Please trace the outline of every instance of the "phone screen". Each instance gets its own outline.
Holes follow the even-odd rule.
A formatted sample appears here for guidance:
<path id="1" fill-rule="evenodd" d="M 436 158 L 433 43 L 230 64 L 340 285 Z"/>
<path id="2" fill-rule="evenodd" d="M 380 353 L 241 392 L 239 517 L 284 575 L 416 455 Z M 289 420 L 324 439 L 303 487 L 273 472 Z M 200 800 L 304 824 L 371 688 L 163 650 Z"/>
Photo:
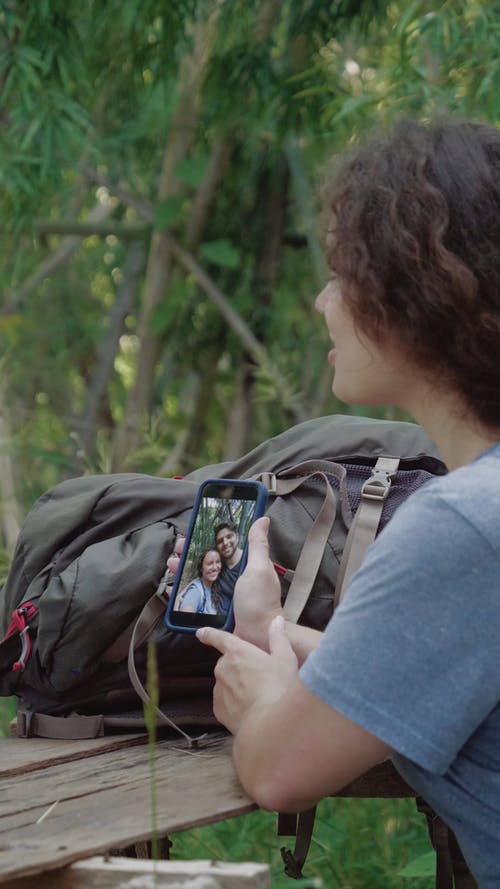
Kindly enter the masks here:
<path id="1" fill-rule="evenodd" d="M 180 563 L 170 599 L 166 621 L 170 628 L 194 633 L 199 626 L 212 626 L 227 629 L 232 628 L 233 622 L 232 602 L 235 584 L 245 565 L 248 531 L 253 521 L 264 512 L 267 496 L 266 488 L 259 482 L 236 481 L 224 479 L 206 481 L 199 490 Z"/>

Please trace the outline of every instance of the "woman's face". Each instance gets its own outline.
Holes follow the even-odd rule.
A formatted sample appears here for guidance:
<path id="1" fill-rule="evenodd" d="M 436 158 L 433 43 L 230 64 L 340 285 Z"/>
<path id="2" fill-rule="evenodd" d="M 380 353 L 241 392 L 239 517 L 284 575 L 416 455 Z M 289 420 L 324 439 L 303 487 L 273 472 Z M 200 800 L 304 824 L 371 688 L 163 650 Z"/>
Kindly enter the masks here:
<path id="1" fill-rule="evenodd" d="M 334 376 L 332 390 L 336 397 L 348 403 L 371 405 L 394 405 L 404 407 L 409 393 L 408 388 L 411 381 L 411 374 L 409 366 L 400 352 L 387 342 L 383 344 L 371 340 L 357 329 L 350 313 L 344 303 L 340 287 L 336 280 L 331 280 L 316 298 L 315 307 L 323 315 L 333 346 L 327 359 L 334 369 Z"/>
<path id="2" fill-rule="evenodd" d="M 221 559 L 219 553 L 215 550 L 210 550 L 204 557 L 202 564 L 202 582 L 207 586 L 211 586 L 217 579 L 220 573 L 222 565 L 221 564 Z"/>

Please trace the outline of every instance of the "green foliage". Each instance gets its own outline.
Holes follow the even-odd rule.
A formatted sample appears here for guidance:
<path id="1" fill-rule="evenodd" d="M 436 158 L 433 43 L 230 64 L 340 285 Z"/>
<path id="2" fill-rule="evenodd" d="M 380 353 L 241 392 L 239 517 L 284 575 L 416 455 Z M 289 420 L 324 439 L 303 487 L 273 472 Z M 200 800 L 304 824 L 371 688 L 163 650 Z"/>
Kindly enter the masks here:
<path id="1" fill-rule="evenodd" d="M 368 886 L 383 889 L 432 889 L 435 857 L 429 846 L 424 817 L 416 811 L 413 800 L 387 800 L 333 799 L 329 798 L 319 804 L 311 848 L 304 870 L 307 878 L 303 885 L 310 887 L 316 885 L 325 889 L 364 889 Z M 216 860 L 253 860 L 268 863 L 271 868 L 273 889 L 286 889 L 291 885 L 290 878 L 284 876 L 279 848 L 283 845 L 290 847 L 292 840 L 276 836 L 276 817 L 273 813 L 255 812 L 249 815 L 173 836 L 172 858 L 212 858 Z M 427 870 L 419 870 L 419 859 L 427 861 Z"/>
<path id="2" fill-rule="evenodd" d="M 61 0 L 27 4 L 13 0 L 0 9 L 0 159 L 3 273 L 0 325 L 18 494 L 24 510 L 40 492 L 67 475 L 98 468 L 120 468 L 113 455 L 120 422 L 135 432 L 127 451 L 127 468 L 157 472 L 184 434 L 186 444 L 169 472 L 225 458 L 230 419 L 243 398 L 253 405 L 240 447 L 246 449 L 303 417 L 352 408 L 333 401 L 324 358 L 328 342 L 311 303 L 324 274 L 317 189 L 327 160 L 358 135 L 403 113 L 423 117 L 445 111 L 499 120 L 500 72 L 497 49 L 500 25 L 496 5 L 480 0 L 432 0 L 428 2 L 325 0 L 217 3 L 213 0 L 90 2 L 70 11 Z M 171 261 L 162 295 L 147 303 L 164 258 L 154 254 L 150 217 L 154 231 L 167 230 L 190 249 L 265 352 L 272 374 L 250 362 L 246 346 L 186 270 Z M 66 222 L 86 224 L 90 213 L 106 214 L 106 220 L 74 246 L 64 235 Z M 135 280 L 126 266 L 133 246 L 142 246 L 144 263 Z M 136 413 L 129 415 L 140 364 L 152 366 L 140 388 Z M 61 225 L 61 234 L 42 235 L 38 219 Z M 196 89 L 188 102 L 185 69 Z M 223 144 L 219 170 L 213 159 Z M 195 45 L 204 47 L 185 63 Z"/>
<path id="3" fill-rule="evenodd" d="M 162 202 L 155 208 L 154 219 L 155 228 L 160 229 L 178 225 L 181 221 L 184 215 L 185 197 L 176 195 L 168 198 Z"/>
<path id="4" fill-rule="evenodd" d="M 174 170 L 175 176 L 186 185 L 195 188 L 200 185 L 204 177 L 209 159 L 206 154 L 196 154 L 182 160 L 177 163 Z"/>
<path id="5" fill-rule="evenodd" d="M 10 732 L 9 726 L 11 721 L 15 715 L 15 698 L 0 698 L 0 738 L 9 736 Z"/>
<path id="6" fill-rule="evenodd" d="M 431 851 L 419 856 L 400 871 L 400 875 L 406 878 L 410 878 L 414 877 L 419 878 L 424 878 L 431 877 L 435 874 L 436 864 L 436 856 L 435 852 L 431 850 Z"/>
<path id="7" fill-rule="evenodd" d="M 217 266 L 224 268 L 234 269 L 238 268 L 241 260 L 240 251 L 232 245 L 228 239 L 219 239 L 217 240 L 203 243 L 200 248 L 200 255 L 209 262 Z"/>

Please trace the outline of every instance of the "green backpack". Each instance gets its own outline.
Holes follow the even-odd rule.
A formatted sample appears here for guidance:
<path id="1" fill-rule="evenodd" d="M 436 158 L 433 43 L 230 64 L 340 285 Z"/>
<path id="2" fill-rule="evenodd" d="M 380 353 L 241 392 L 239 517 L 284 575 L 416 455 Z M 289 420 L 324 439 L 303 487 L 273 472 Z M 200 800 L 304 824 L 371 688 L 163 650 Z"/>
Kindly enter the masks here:
<path id="1" fill-rule="evenodd" d="M 168 576 L 165 566 L 178 534 L 186 530 L 198 485 L 208 477 L 259 478 L 269 487 L 270 552 L 281 580 L 287 618 L 318 628 L 325 628 L 342 588 L 361 561 L 365 547 L 408 495 L 431 476 L 447 470 L 424 432 L 415 424 L 344 416 L 332 416 L 307 421 L 269 440 L 236 461 L 203 467 L 178 480 L 135 474 L 85 476 L 64 481 L 43 495 L 28 513 L 21 531 L 8 579 L 0 595 L 0 695 L 18 696 L 18 734 L 51 737 L 93 737 L 107 729 L 143 725 L 141 699 L 145 700 L 147 639 L 154 640 L 160 680 L 159 723 L 172 724 L 189 739 L 183 727 L 214 722 L 211 707 L 212 672 L 216 656 L 193 637 L 170 632 L 164 625 Z"/>

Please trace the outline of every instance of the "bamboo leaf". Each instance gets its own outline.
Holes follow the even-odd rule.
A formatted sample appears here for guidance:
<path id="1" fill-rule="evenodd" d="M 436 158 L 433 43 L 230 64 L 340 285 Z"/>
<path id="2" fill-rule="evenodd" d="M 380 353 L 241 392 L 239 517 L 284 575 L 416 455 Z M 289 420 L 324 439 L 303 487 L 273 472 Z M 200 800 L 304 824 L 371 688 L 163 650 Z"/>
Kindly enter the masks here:
<path id="1" fill-rule="evenodd" d="M 184 196 L 171 196 L 164 201 L 158 204 L 155 209 L 153 223 L 155 228 L 159 230 L 177 225 L 182 221 L 185 202 Z"/>
<path id="2" fill-rule="evenodd" d="M 185 276 L 173 282 L 169 287 L 165 298 L 157 305 L 153 311 L 150 322 L 150 328 L 152 332 L 159 336 L 168 331 L 175 318 L 176 314 L 179 310 L 191 297 L 193 290 L 193 284 Z"/>
<path id="3" fill-rule="evenodd" d="M 365 112 L 369 108 L 376 105 L 379 99 L 369 94 L 364 94 L 362 95 L 348 98 L 342 105 L 339 111 L 333 116 L 332 123 L 335 125 L 343 120 L 360 112 L 361 111 Z"/>
<path id="4" fill-rule="evenodd" d="M 205 174 L 208 162 L 208 155 L 202 154 L 198 154 L 182 160 L 177 163 L 174 170 L 175 176 L 186 185 L 195 188 L 201 183 Z"/>
<path id="5" fill-rule="evenodd" d="M 225 268 L 234 269 L 239 266 L 241 259 L 241 252 L 235 247 L 234 247 L 228 239 L 219 239 L 201 244 L 200 251 L 201 256 L 212 264 Z"/>

